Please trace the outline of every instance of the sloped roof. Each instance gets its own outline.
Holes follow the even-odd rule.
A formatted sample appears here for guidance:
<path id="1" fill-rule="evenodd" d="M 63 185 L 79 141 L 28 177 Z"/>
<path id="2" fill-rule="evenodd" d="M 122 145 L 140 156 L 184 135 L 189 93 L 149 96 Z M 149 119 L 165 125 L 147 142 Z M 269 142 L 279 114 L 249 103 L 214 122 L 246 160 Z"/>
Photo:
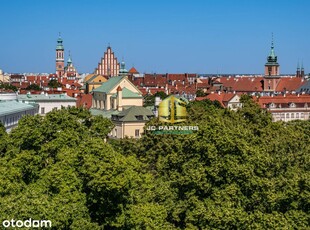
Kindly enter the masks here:
<path id="1" fill-rule="evenodd" d="M 42 94 L 25 94 L 21 95 L 22 94 L 18 95 L 18 100 L 20 101 L 24 100 L 25 101 L 34 101 L 32 102 L 41 101 L 76 101 L 76 99 L 72 97 L 70 97 L 65 94 L 46 94 L 48 95 Z"/>
<path id="2" fill-rule="evenodd" d="M 286 104 L 293 103 L 297 104 L 304 103 L 302 104 L 307 103 L 310 105 L 310 95 L 285 95 L 287 96 L 281 95 L 277 95 L 279 96 L 263 96 L 259 98 L 258 99 L 258 104 L 262 107 L 264 107 L 264 105 L 272 103 L 277 104 Z"/>
<path id="3" fill-rule="evenodd" d="M 306 80 L 308 81 L 304 81 L 303 84 L 295 91 L 299 92 L 304 91 L 302 92 L 310 93 L 310 80 Z"/>
<path id="4" fill-rule="evenodd" d="M 122 98 L 142 98 L 142 96 L 138 94 L 133 92 L 125 87 L 122 89 Z M 117 93 L 116 93 L 111 96 L 113 97 L 117 97 Z"/>
<path id="5" fill-rule="evenodd" d="M 125 122 L 132 121 L 146 121 L 150 120 L 150 116 L 154 116 L 153 112 L 147 108 L 140 106 L 131 106 L 131 107 L 123 111 L 116 115 L 117 118 L 115 119 L 112 118 L 112 120 L 117 121 L 127 121 Z M 138 120 L 137 116 L 142 116 L 142 120 Z"/>
<path id="6" fill-rule="evenodd" d="M 0 116 L 7 115 L 23 111 L 31 110 L 35 107 L 33 106 L 37 106 L 36 104 L 32 105 L 31 104 L 27 104 L 15 101 L 0 101 Z"/>
<path id="7" fill-rule="evenodd" d="M 88 109 L 90 109 L 92 105 L 92 95 L 90 94 L 79 94 L 81 95 L 77 96 L 77 103 L 76 101 L 77 107 L 84 107 Z"/>
<path id="8" fill-rule="evenodd" d="M 225 77 L 222 77 L 218 78 L 214 81 L 222 83 L 225 88 L 240 92 L 261 92 L 263 91 L 262 84 L 263 77 L 243 77 L 233 78 Z"/>
<path id="9" fill-rule="evenodd" d="M 220 94 L 215 93 L 211 94 L 210 94 L 204 97 L 196 97 L 196 99 L 194 100 L 201 101 L 207 99 L 211 100 L 212 101 L 216 101 L 220 102 L 220 103 L 222 107 L 227 107 L 224 104 L 224 102 L 229 102 L 233 97 L 237 95 L 238 94 L 228 93 L 224 93 Z"/>
<path id="10" fill-rule="evenodd" d="M 92 115 L 96 116 L 100 115 L 106 118 L 109 118 L 110 119 L 112 115 L 115 115 L 119 113 L 119 111 L 117 110 L 103 110 L 91 108 L 89 111 L 90 111 Z"/>
<path id="11" fill-rule="evenodd" d="M 300 86 L 304 84 L 304 80 L 302 78 L 292 77 L 286 77 L 281 79 L 279 83 L 276 88 L 276 91 L 296 91 Z"/>
<path id="12" fill-rule="evenodd" d="M 90 78 L 87 78 L 89 79 L 84 82 L 86 83 L 90 83 L 94 81 L 94 79 L 96 79 L 98 77 L 102 77 L 106 80 L 103 81 L 105 82 L 108 80 L 102 75 L 95 75 L 91 76 Z"/>
<path id="13" fill-rule="evenodd" d="M 133 67 L 127 72 L 132 73 L 140 73 L 135 69 L 137 68 Z"/>
<path id="14" fill-rule="evenodd" d="M 121 80 L 125 77 L 121 76 L 117 76 L 109 78 L 109 80 L 105 82 L 100 86 L 92 91 L 95 92 L 100 92 L 109 93 Z"/>
<path id="15" fill-rule="evenodd" d="M 84 79 L 85 83 L 87 81 L 92 77 L 98 75 L 96 74 L 88 74 Z"/>

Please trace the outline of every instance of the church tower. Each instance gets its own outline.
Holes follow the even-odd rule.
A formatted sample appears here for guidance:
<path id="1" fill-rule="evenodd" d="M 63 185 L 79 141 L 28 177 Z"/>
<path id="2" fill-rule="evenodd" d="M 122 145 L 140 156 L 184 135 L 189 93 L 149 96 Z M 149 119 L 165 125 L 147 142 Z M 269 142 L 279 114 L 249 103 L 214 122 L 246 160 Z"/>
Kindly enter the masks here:
<path id="1" fill-rule="evenodd" d="M 280 66 L 277 61 L 277 56 L 275 55 L 274 46 L 273 37 L 272 35 L 271 49 L 268 57 L 267 58 L 267 62 L 265 65 L 264 88 L 263 86 L 265 92 L 274 92 L 280 80 L 279 71 L 279 66 Z"/>
<path id="2" fill-rule="evenodd" d="M 58 77 L 62 77 L 64 74 L 64 50 L 63 41 L 59 33 L 59 37 L 57 41 L 56 52 L 56 74 Z"/>
<path id="3" fill-rule="evenodd" d="M 274 48 L 273 37 L 272 39 L 271 48 L 269 56 L 267 58 L 267 63 L 265 65 L 265 76 L 275 76 L 279 75 L 279 64 L 277 62 L 277 56 L 275 55 Z"/>
<path id="4" fill-rule="evenodd" d="M 304 72 L 303 61 L 301 65 L 300 76 L 302 78 L 304 78 Z"/>

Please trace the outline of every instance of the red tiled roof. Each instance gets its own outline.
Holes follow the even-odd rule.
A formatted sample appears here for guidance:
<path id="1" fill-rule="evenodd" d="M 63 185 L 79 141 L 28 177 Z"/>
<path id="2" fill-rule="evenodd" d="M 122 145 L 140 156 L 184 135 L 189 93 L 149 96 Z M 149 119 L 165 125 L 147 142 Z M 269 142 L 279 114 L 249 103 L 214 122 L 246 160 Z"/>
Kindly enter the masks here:
<path id="1" fill-rule="evenodd" d="M 276 88 L 276 91 L 280 92 L 285 91 L 294 91 L 298 89 L 299 87 L 305 83 L 302 78 L 292 77 L 293 78 L 287 77 L 283 78 L 282 77 L 279 83 Z"/>
<path id="2" fill-rule="evenodd" d="M 224 102 L 228 102 L 237 94 L 229 93 L 225 93 L 217 94 L 219 93 L 214 93 L 203 97 L 196 97 L 196 99 L 194 100 L 201 101 L 207 99 L 211 100 L 212 101 L 217 101 L 224 107 L 226 107 L 224 103 Z"/>
<path id="3" fill-rule="evenodd" d="M 135 74 L 136 73 L 140 73 L 135 69 L 137 68 L 133 67 L 129 70 L 129 73 Z"/>
<path id="4" fill-rule="evenodd" d="M 305 103 L 309 103 L 310 106 L 310 95 L 294 95 L 290 94 L 290 95 L 283 96 L 285 95 L 271 96 L 263 96 L 257 99 L 258 104 L 262 107 L 266 107 L 264 106 L 271 103 L 277 104 L 281 104 L 282 106 L 287 105 L 290 103 L 300 104 L 300 103 L 304 104 Z"/>
<path id="5" fill-rule="evenodd" d="M 262 80 L 263 82 L 263 77 L 242 77 L 234 78 L 224 77 L 220 77 L 215 80 L 223 84 L 223 88 L 231 91 L 244 92 L 261 92 L 263 91 L 263 87 Z"/>
<path id="6" fill-rule="evenodd" d="M 76 103 L 77 107 L 84 107 L 88 109 L 90 109 L 92 105 L 92 95 L 90 94 L 81 94 L 77 96 L 77 101 Z"/>
<path id="7" fill-rule="evenodd" d="M 63 89 L 63 91 L 67 93 L 67 95 L 71 97 L 75 97 L 76 94 L 77 96 L 80 92 L 79 89 Z"/>

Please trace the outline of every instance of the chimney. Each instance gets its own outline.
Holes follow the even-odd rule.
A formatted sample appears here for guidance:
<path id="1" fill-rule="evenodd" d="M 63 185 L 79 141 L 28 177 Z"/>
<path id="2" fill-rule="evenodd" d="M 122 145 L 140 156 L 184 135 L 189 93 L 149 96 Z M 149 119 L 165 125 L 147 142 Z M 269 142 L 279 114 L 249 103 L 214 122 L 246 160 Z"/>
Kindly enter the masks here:
<path id="1" fill-rule="evenodd" d="M 123 106 L 122 105 L 122 88 L 119 86 L 118 85 L 117 92 L 117 107 L 118 111 L 122 111 L 123 107 L 122 109 Z"/>

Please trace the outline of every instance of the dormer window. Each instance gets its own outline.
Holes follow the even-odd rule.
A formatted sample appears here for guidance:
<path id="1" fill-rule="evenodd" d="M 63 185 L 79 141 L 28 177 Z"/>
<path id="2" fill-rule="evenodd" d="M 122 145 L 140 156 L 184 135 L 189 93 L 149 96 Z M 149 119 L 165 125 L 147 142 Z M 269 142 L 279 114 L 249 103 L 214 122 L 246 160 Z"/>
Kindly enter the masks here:
<path id="1" fill-rule="evenodd" d="M 291 108 L 295 108 L 296 106 L 296 104 L 294 103 L 290 103 L 289 106 Z"/>
<path id="2" fill-rule="evenodd" d="M 138 115 L 136 116 L 135 116 L 137 120 L 143 120 L 143 115 Z"/>
<path id="3" fill-rule="evenodd" d="M 269 108 L 275 108 L 276 106 L 274 103 L 270 103 Z"/>

